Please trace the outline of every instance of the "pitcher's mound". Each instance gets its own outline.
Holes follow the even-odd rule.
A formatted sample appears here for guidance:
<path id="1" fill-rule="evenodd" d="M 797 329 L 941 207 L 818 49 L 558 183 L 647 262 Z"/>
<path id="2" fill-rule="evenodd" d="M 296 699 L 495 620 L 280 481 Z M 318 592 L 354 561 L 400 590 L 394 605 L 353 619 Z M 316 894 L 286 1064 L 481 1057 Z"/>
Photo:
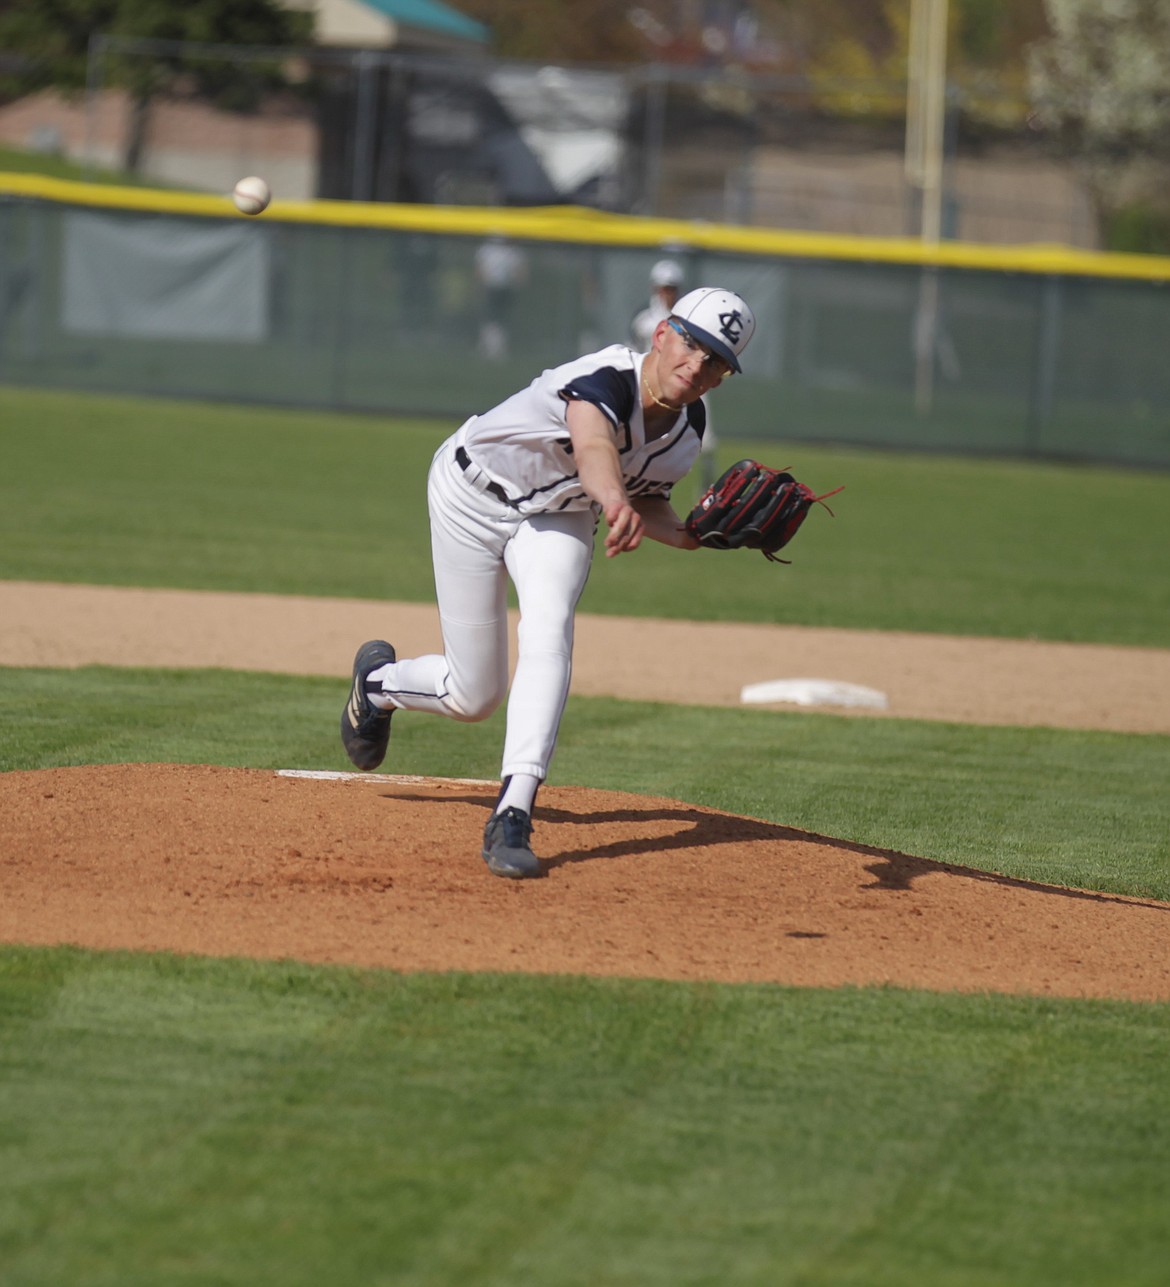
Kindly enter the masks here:
<path id="1" fill-rule="evenodd" d="M 179 765 L 115 765 L 0 774 L 0 941 L 307 960 L 407 970 L 498 970 L 822 986 L 886 984 L 949 990 L 1170 999 L 1170 904 L 1045 886 L 848 843 L 670 800 L 563 787 L 543 788 L 536 810 L 533 844 L 547 871 L 544 879 L 513 883 L 490 876 L 479 854 L 481 834 L 497 789 L 490 783 L 377 776 L 291 777 L 267 771 Z"/>

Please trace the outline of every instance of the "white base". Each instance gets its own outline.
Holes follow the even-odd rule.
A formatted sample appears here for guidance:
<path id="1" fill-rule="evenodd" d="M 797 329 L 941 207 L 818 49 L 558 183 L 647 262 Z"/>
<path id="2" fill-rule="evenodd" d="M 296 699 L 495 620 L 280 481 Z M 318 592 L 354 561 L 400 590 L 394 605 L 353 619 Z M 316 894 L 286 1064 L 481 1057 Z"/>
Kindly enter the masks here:
<path id="1" fill-rule="evenodd" d="M 803 706 L 826 705 L 888 709 L 888 700 L 886 694 L 878 690 L 847 682 L 818 679 L 782 679 L 745 686 L 741 692 L 740 701 L 748 704 L 791 703 Z"/>

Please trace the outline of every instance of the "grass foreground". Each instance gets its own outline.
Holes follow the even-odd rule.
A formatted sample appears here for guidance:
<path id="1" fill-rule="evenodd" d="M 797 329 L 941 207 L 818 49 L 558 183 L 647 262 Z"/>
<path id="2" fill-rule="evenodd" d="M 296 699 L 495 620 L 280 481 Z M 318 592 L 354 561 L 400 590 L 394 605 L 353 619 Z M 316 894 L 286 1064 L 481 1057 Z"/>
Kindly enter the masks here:
<path id="1" fill-rule="evenodd" d="M 888 990 L 824 991 L 499 976 L 406 976 L 304 966 L 0 948 L 0 1141 L 0 1276 L 8 1287 L 38 1284 L 411 1284 L 663 1284 L 1027 1284 L 1031 1287 L 1163 1282 L 1170 1232 L 1163 1215 L 1170 1162 L 1170 1081 L 1150 1074 L 1170 1057 L 1167 1007 L 936 995 Z"/>

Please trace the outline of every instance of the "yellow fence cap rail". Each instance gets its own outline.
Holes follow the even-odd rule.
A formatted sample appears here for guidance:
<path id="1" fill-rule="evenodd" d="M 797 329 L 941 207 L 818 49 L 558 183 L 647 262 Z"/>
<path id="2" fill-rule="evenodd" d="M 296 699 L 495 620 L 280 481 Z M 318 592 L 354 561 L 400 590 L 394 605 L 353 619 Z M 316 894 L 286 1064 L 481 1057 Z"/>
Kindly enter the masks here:
<path id="1" fill-rule="evenodd" d="M 1004 272 L 1170 281 L 1170 256 L 1104 253 L 1048 244 L 998 245 L 945 241 L 932 246 L 914 238 L 862 237 L 622 215 L 573 206 L 526 208 L 408 205 L 328 200 L 286 201 L 277 194 L 267 211 L 256 220 L 409 231 L 478 237 L 498 235 L 520 239 L 683 251 L 690 249 L 771 257 L 876 262 Z M 0 172 L 0 194 L 78 206 L 218 218 L 249 219 L 234 208 L 229 195 L 119 186 L 58 179 L 39 175 Z"/>

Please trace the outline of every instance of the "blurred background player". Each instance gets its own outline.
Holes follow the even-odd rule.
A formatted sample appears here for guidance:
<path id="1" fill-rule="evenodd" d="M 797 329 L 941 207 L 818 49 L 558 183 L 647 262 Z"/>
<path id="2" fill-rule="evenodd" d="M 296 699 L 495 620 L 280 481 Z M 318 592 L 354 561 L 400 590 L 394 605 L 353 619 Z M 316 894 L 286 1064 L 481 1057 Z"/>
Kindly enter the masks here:
<path id="1" fill-rule="evenodd" d="M 492 360 L 506 358 L 510 345 L 514 303 L 518 289 L 527 281 L 527 258 L 520 248 L 500 235 L 493 235 L 480 244 L 475 256 L 475 271 L 481 294 L 481 317 L 478 346 L 482 355 Z"/>
<path id="2" fill-rule="evenodd" d="M 637 313 L 631 322 L 631 336 L 633 345 L 638 352 L 647 352 L 650 348 L 653 335 L 658 323 L 668 317 L 680 295 L 684 276 L 681 266 L 675 260 L 663 259 L 654 264 L 650 273 L 650 297 L 648 306 Z"/>

